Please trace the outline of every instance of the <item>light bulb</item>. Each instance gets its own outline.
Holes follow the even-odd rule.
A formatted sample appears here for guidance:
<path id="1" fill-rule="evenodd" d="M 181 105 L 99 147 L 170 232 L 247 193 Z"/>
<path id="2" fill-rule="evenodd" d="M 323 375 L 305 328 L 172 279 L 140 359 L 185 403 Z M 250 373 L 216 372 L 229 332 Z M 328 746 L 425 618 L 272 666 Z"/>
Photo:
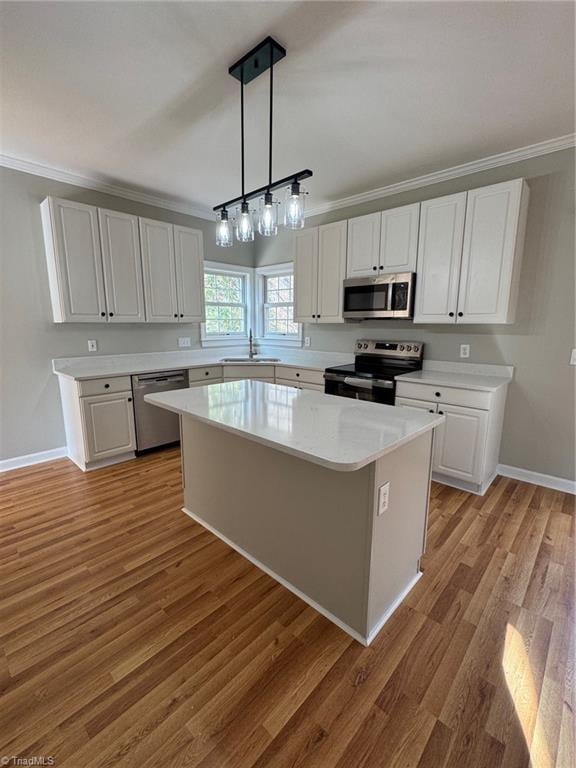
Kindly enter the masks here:
<path id="1" fill-rule="evenodd" d="M 241 209 L 236 222 L 236 237 L 239 242 L 249 242 L 254 240 L 254 230 L 252 218 L 252 214 L 246 201 L 241 204 Z"/>
<path id="2" fill-rule="evenodd" d="M 268 191 L 260 202 L 260 213 L 258 221 L 258 230 L 260 235 L 265 236 L 275 236 L 277 233 L 277 201 L 273 199 L 272 194 Z"/>
<path id="3" fill-rule="evenodd" d="M 222 247 L 231 247 L 233 244 L 233 239 L 231 223 L 228 218 L 228 213 L 226 209 L 223 209 L 217 219 L 216 230 L 216 245 Z"/>
<path id="4" fill-rule="evenodd" d="M 300 229 L 304 227 L 304 207 L 305 193 L 298 182 L 294 182 L 287 190 L 284 219 L 284 225 L 291 229 Z"/>

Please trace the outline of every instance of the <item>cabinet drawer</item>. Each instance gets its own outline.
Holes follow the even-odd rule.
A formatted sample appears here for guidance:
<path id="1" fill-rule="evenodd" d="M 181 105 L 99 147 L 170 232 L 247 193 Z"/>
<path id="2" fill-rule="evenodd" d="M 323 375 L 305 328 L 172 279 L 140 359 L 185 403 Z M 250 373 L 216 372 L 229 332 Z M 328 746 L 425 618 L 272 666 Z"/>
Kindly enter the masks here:
<path id="1" fill-rule="evenodd" d="M 323 371 L 306 368 L 298 368 L 283 366 L 276 366 L 276 376 L 277 380 L 286 380 L 296 382 L 303 382 L 320 386 L 323 390 L 324 385 Z"/>
<path id="2" fill-rule="evenodd" d="M 323 392 L 325 386 L 316 384 L 311 384 L 307 382 L 276 378 L 276 384 L 292 387 L 299 389 L 313 390 Z"/>
<path id="3" fill-rule="evenodd" d="M 274 366 L 263 365 L 259 364 L 255 364 L 251 365 L 245 365 L 223 366 L 223 375 L 225 379 L 234 379 L 238 380 L 243 379 L 274 379 Z"/>
<path id="4" fill-rule="evenodd" d="M 451 387 L 405 382 L 397 381 L 396 396 L 399 398 L 409 398 L 423 400 L 430 402 L 444 403 L 485 410 L 489 410 L 491 406 L 492 393 Z"/>
<path id="5" fill-rule="evenodd" d="M 188 370 L 189 380 L 190 384 L 206 380 L 218 378 L 222 378 L 223 375 L 222 366 L 209 366 L 202 368 L 193 368 Z"/>
<path id="6" fill-rule="evenodd" d="M 115 377 L 94 379 L 78 381 L 80 396 L 85 396 L 96 395 L 119 392 L 127 392 L 131 391 L 131 378 L 128 376 Z"/>

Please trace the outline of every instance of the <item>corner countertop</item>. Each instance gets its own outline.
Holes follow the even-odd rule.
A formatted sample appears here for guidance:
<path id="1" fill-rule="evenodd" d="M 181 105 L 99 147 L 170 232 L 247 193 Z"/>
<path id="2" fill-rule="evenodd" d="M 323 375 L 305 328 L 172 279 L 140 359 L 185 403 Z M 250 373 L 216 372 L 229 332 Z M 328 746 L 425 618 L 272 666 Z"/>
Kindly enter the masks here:
<path id="1" fill-rule="evenodd" d="M 223 357 L 237 357 L 247 354 L 247 350 L 235 348 L 213 348 L 183 351 L 62 358 L 52 360 L 54 374 L 76 380 L 99 378 L 111 376 L 128 375 L 187 368 L 202 367 L 208 365 L 252 365 L 256 366 L 269 365 L 280 365 L 321 370 L 331 366 L 353 363 L 354 355 L 346 353 L 314 351 L 291 349 L 265 348 L 259 355 L 269 357 L 278 358 L 278 362 L 222 362 Z"/>
<path id="2" fill-rule="evenodd" d="M 444 422 L 444 416 L 358 400 L 252 380 L 241 380 L 144 396 L 148 403 L 213 426 L 261 444 L 336 471 L 356 471 Z"/>
<path id="3" fill-rule="evenodd" d="M 508 385 L 512 379 L 514 369 L 510 366 L 466 363 L 451 363 L 440 361 L 425 361 L 423 369 L 415 372 L 400 375 L 395 377 L 397 382 L 405 382 L 436 386 L 453 387 L 470 390 L 493 392 L 504 386 Z"/>

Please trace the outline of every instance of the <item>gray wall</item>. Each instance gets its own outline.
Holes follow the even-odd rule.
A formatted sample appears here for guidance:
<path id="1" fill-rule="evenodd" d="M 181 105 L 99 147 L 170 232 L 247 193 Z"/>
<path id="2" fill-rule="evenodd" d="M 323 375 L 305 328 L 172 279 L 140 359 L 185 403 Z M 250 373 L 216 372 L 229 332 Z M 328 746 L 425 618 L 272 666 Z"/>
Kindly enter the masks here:
<path id="1" fill-rule="evenodd" d="M 307 226 L 326 223 L 519 177 L 527 178 L 531 192 L 524 259 L 521 277 L 519 309 L 516 323 L 509 326 L 451 326 L 417 325 L 403 321 L 379 321 L 334 325 L 306 325 L 304 331 L 314 349 L 350 351 L 357 337 L 421 340 L 426 343 L 426 355 L 429 359 L 458 361 L 460 343 L 471 344 L 470 362 L 501 363 L 515 366 L 515 379 L 509 390 L 500 459 L 501 463 L 574 480 L 574 367 L 569 366 L 570 351 L 574 345 L 574 150 L 566 150 L 498 168 L 310 218 Z M 257 240 L 257 264 L 262 265 L 292 260 L 292 233 L 284 231 L 275 240 Z"/>
<path id="2" fill-rule="evenodd" d="M 100 354 L 175 350 L 178 336 L 190 336 L 194 347 L 199 346 L 199 325 L 130 324 L 110 326 L 103 324 L 53 324 L 40 215 L 40 203 L 48 194 L 204 230 L 205 258 L 212 260 L 252 266 L 255 256 L 253 244 L 239 245 L 227 249 L 217 248 L 214 241 L 214 225 L 208 221 L 12 170 L 0 168 L 1 215 L 0 224 L 0 460 L 65 446 L 65 438 L 57 380 L 51 372 L 51 360 L 56 357 L 87 355 L 87 339 L 98 339 Z"/>

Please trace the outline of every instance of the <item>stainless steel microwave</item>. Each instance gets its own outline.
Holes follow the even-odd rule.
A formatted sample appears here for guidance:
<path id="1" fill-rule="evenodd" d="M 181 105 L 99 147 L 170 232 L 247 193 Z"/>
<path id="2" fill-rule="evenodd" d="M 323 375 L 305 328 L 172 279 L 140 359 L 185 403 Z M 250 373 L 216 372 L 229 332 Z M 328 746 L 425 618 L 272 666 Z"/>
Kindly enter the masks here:
<path id="1" fill-rule="evenodd" d="M 348 279 L 344 281 L 343 315 L 344 319 L 373 319 L 377 318 L 408 319 L 413 317 L 415 273 L 407 272 L 360 278 Z"/>

